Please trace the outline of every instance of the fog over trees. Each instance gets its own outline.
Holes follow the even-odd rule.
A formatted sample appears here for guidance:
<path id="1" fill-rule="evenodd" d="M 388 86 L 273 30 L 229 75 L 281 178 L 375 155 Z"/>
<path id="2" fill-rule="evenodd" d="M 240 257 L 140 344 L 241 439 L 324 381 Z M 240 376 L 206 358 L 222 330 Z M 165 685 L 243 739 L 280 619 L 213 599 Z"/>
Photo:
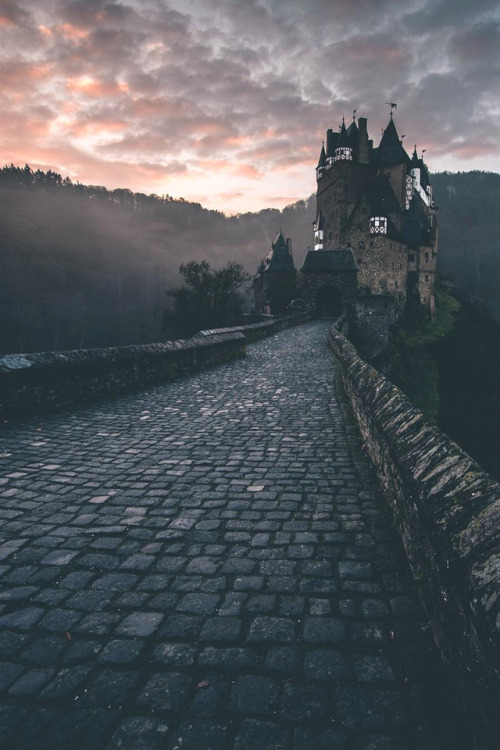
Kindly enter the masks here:
<path id="1" fill-rule="evenodd" d="M 188 201 L 72 183 L 55 172 L 44 172 L 12 166 L 0 169 L 0 353 L 25 352 L 152 342 L 172 337 L 174 331 L 163 326 L 165 309 L 174 302 L 165 292 L 182 285 L 178 267 L 191 261 L 206 261 L 216 270 L 233 261 L 240 264 L 253 275 L 279 229 L 292 238 L 295 264 L 299 268 L 313 239 L 311 225 L 315 217 L 315 196 L 280 210 L 272 209 L 230 217 Z M 492 315 L 500 318 L 500 174 L 472 172 L 455 174 L 437 174 L 432 177 L 436 201 L 440 207 L 440 238 L 438 271 L 454 279 L 463 292 L 483 302 Z"/>

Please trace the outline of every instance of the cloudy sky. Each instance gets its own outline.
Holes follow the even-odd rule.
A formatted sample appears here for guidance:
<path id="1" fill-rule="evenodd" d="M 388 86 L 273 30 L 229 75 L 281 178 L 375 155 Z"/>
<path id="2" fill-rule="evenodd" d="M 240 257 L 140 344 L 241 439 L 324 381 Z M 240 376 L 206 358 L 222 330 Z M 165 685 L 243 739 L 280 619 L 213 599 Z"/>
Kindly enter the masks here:
<path id="1" fill-rule="evenodd" d="M 483 169 L 500 172 L 500 0 L 189 0 L 0 0 L 0 162 L 54 170 L 81 182 L 182 197 L 231 213 L 286 205 L 315 191 L 315 167 L 326 128 L 337 128 L 343 115 L 350 121 L 353 110 L 368 118 L 369 134 L 377 143 L 390 111 L 385 102 L 397 102 L 395 121 L 409 151 L 417 143 L 432 171 Z"/>

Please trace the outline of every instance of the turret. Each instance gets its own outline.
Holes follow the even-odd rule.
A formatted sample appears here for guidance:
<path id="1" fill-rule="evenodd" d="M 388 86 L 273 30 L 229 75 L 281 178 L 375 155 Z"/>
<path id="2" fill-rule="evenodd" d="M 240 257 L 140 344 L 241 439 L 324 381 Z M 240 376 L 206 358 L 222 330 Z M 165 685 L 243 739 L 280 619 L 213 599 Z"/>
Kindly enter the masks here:
<path id="1" fill-rule="evenodd" d="M 327 165 L 327 161 L 326 154 L 324 146 L 324 142 L 323 142 L 321 151 L 316 170 L 317 177 L 318 181 L 323 175 Z"/>
<path id="2" fill-rule="evenodd" d="M 347 160 L 352 161 L 353 155 L 353 151 L 350 140 L 349 136 L 346 129 L 344 120 L 343 118 L 342 124 L 339 135 L 337 146 L 335 149 L 334 161 Z"/>
<path id="3" fill-rule="evenodd" d="M 397 132 L 396 127 L 391 114 L 391 118 L 383 134 L 377 152 L 377 160 L 380 166 L 389 166 L 402 163 L 409 164 L 410 160 L 404 148 Z"/>

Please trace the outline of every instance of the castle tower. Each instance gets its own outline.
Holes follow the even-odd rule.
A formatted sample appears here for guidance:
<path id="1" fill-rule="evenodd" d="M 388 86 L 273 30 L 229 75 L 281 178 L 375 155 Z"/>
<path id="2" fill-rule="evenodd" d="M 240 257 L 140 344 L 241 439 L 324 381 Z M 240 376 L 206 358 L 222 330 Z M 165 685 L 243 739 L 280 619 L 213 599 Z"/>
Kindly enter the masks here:
<path id="1" fill-rule="evenodd" d="M 287 306 L 296 295 L 296 271 L 293 260 L 291 238 L 286 241 L 280 229 L 272 244 L 271 249 L 267 256 L 263 259 L 253 280 L 253 287 L 256 312 L 260 314 L 284 314 Z"/>
<path id="2" fill-rule="evenodd" d="M 313 253 L 341 252 L 351 251 L 357 270 L 357 282 L 358 310 L 384 310 L 390 322 L 395 322 L 404 308 L 409 294 L 418 296 L 420 304 L 433 316 L 434 310 L 434 283 L 437 248 L 437 209 L 433 202 L 427 167 L 415 149 L 411 158 L 407 155 L 393 119 L 391 106 L 391 115 L 377 148 L 369 138 L 366 118 L 362 118 L 346 127 L 344 119 L 336 132 L 331 129 L 327 131 L 326 148 L 322 147 L 317 167 L 317 216 L 314 226 L 315 240 Z M 304 268 L 311 269 L 324 264 L 306 258 Z"/>

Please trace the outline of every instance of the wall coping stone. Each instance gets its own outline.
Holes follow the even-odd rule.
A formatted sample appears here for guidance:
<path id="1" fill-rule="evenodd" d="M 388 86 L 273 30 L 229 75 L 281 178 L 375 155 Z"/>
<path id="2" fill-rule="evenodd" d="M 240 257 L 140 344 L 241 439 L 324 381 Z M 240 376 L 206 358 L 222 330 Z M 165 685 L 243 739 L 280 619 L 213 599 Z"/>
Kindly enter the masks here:
<path id="1" fill-rule="evenodd" d="M 266 336 L 309 320 L 312 318 L 312 313 L 308 311 L 304 311 L 293 315 L 283 316 L 269 316 L 269 320 L 251 324 L 232 327 L 202 330 L 196 333 L 193 338 L 208 338 L 216 335 L 223 336 L 233 332 L 242 332 L 249 343 Z"/>
<path id="2" fill-rule="evenodd" d="M 6 373 L 16 370 L 30 367 L 43 368 L 56 365 L 63 366 L 68 366 L 86 363 L 126 361 L 150 355 L 154 356 L 193 349 L 203 346 L 213 346 L 222 341 L 228 341 L 227 337 L 214 336 L 207 340 L 187 339 L 141 345 L 131 345 L 115 347 L 72 350 L 66 350 L 59 352 L 42 352 L 13 355 L 5 355 L 0 358 L 0 372 Z M 245 339 L 241 332 L 235 331 L 229 340 Z"/>
<path id="3" fill-rule="evenodd" d="M 189 339 L 150 344 L 56 352 L 45 352 L 16 355 L 6 355 L 0 358 L 0 413 L 2 417 L 36 413 L 91 400 L 95 398 L 125 391 L 138 387 L 163 382 L 229 361 L 245 354 L 246 340 L 242 332 L 233 332 L 223 336 L 215 335 L 205 339 Z"/>
<path id="4" fill-rule="evenodd" d="M 489 475 L 460 447 L 427 421 L 404 394 L 381 374 L 359 357 L 355 348 L 345 335 L 348 323 L 343 315 L 329 332 L 329 344 L 339 361 L 341 379 L 350 401 L 367 449 L 374 464 L 401 536 L 420 595 L 434 631 L 435 638 L 444 661 L 452 672 L 460 697 L 468 712 L 477 748 L 492 748 L 497 746 L 500 721 L 500 484 Z"/>
<path id="5" fill-rule="evenodd" d="M 55 408 L 65 407 L 139 387 L 164 382 L 224 363 L 244 355 L 248 343 L 310 319 L 311 314 L 303 312 L 250 325 L 202 331 L 193 338 L 158 343 L 55 352 L 11 354 L 0 357 L 0 414 L 2 418 L 48 411 Z"/>

